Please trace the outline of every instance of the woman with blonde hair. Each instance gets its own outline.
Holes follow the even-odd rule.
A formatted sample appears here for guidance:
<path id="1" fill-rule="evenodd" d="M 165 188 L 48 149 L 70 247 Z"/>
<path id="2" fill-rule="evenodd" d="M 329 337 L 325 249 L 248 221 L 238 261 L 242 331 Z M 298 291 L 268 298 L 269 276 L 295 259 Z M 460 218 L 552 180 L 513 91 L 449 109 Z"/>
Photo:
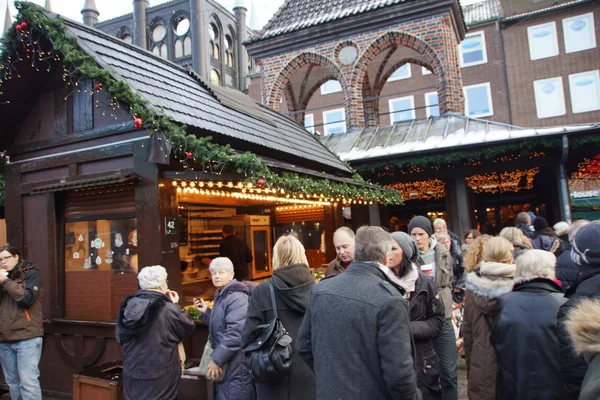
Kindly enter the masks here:
<path id="1" fill-rule="evenodd" d="M 255 340 L 256 326 L 271 322 L 274 315 L 271 302 L 270 285 L 274 288 L 278 317 L 295 342 L 301 324 L 308 305 L 312 288 L 315 282 L 309 270 L 304 247 L 298 239 L 291 235 L 279 237 L 273 249 L 272 263 L 274 272 L 270 282 L 263 282 L 255 288 L 249 302 L 248 315 L 242 334 L 243 347 Z M 272 399 L 288 399 L 309 400 L 316 399 L 316 386 L 314 374 L 305 362 L 295 352 L 292 359 L 292 373 L 278 382 L 256 383 L 257 400 Z"/>
<path id="2" fill-rule="evenodd" d="M 504 227 L 500 233 L 499 236 L 504 238 L 513 244 L 514 250 L 513 252 L 515 260 L 519 256 L 525 251 L 533 248 L 530 238 L 525 235 L 521 230 L 515 227 Z"/>
<path id="3" fill-rule="evenodd" d="M 466 289 L 465 294 L 463 328 L 468 379 L 468 393 L 470 399 L 487 400 L 494 400 L 496 395 L 496 384 L 497 364 L 495 352 L 490 342 L 490 333 L 498 308 L 498 299 L 501 295 L 511 292 L 516 268 L 513 262 L 513 246 L 507 239 L 500 237 L 492 237 L 482 248 L 482 255 L 483 261 L 479 266 L 479 270 L 470 272 L 467 276 L 465 285 Z"/>
<path id="4" fill-rule="evenodd" d="M 466 252 L 464 258 L 465 273 L 470 273 L 470 272 L 478 270 L 480 265 L 483 260 L 483 252 L 487 243 L 492 236 L 485 234 L 476 238 L 469 247 Z"/>

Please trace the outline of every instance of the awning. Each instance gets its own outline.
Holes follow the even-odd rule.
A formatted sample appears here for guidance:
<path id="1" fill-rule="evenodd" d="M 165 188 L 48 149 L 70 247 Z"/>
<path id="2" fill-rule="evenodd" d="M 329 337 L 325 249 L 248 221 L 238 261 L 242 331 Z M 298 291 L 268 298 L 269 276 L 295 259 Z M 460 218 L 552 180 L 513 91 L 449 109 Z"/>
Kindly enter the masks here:
<path id="1" fill-rule="evenodd" d="M 32 190 L 29 194 L 38 194 L 56 192 L 79 189 L 103 187 L 133 182 L 139 179 L 138 175 L 134 173 L 128 173 L 119 172 L 109 175 L 97 176 L 92 178 L 88 177 L 64 178 L 59 182 L 47 185 L 41 186 Z"/>

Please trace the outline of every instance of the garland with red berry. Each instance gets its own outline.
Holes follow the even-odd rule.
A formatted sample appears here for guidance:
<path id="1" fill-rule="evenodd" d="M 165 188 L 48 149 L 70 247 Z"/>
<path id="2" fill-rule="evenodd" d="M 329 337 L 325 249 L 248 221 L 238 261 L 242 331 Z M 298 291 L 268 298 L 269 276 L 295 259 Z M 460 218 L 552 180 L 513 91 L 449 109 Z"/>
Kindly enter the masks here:
<path id="1" fill-rule="evenodd" d="M 113 78 L 109 71 L 100 68 L 95 59 L 82 51 L 74 37 L 67 35 L 64 23 L 60 17 L 48 17 L 43 8 L 32 3 L 19 1 L 15 3 L 19 12 L 17 21 L 2 39 L 2 53 L 0 57 L 0 90 L 3 88 L 5 81 L 19 76 L 13 57 L 18 57 L 18 48 L 25 48 L 36 53 L 31 66 L 38 62 L 49 67 L 62 61 L 69 84 L 76 86 L 79 80 L 83 77 L 93 80 L 95 91 L 105 90 L 126 111 L 133 115 L 134 129 L 146 129 L 153 135 L 162 134 L 176 154 L 190 169 L 197 165 L 203 171 L 220 173 L 228 171 L 242 174 L 247 181 L 256 182 L 263 186 L 282 188 L 289 193 L 307 193 L 336 199 L 340 198 L 353 199 L 366 202 L 389 204 L 402 204 L 400 193 L 367 183 L 357 175 L 352 176 L 356 184 L 310 177 L 293 173 L 277 173 L 269 169 L 257 155 L 249 152 L 240 154 L 228 145 L 223 146 L 213 143 L 211 137 L 199 137 L 187 133 L 186 128 L 155 109 L 126 83 Z M 44 36 L 51 44 L 51 49 L 41 49 L 41 40 L 32 40 Z M 0 92 L 0 105 L 4 95 Z"/>

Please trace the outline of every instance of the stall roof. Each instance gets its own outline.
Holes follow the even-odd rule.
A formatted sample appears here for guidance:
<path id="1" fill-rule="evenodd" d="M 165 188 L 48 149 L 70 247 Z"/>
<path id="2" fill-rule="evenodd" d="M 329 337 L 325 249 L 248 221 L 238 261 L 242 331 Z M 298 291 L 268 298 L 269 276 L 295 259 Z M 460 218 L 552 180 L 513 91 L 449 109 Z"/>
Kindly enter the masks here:
<path id="1" fill-rule="evenodd" d="M 311 165 L 318 163 L 345 175 L 351 173 L 350 169 L 299 124 L 264 106 L 237 91 L 211 85 L 184 68 L 140 48 L 126 43 L 101 31 L 64 18 L 68 34 L 74 36 L 83 51 L 94 58 L 102 68 L 110 71 L 114 78 L 125 82 L 157 109 L 162 111 L 176 122 L 217 134 L 238 139 L 265 149 L 264 153 L 278 154 L 279 158 L 286 159 L 286 155 L 304 158 Z M 47 12 L 51 18 L 55 15 Z M 236 149 L 244 151 L 244 147 Z"/>
<path id="2" fill-rule="evenodd" d="M 352 129 L 343 134 L 325 136 L 322 140 L 327 147 L 345 161 L 365 160 L 389 156 L 402 156 L 422 152 L 440 150 L 455 150 L 466 147 L 512 140 L 530 139 L 566 133 L 583 131 L 600 127 L 600 123 L 585 125 L 576 125 L 545 128 L 525 128 L 457 115 L 444 115 L 444 116 L 400 122 L 390 126 L 372 127 L 361 129 Z"/>

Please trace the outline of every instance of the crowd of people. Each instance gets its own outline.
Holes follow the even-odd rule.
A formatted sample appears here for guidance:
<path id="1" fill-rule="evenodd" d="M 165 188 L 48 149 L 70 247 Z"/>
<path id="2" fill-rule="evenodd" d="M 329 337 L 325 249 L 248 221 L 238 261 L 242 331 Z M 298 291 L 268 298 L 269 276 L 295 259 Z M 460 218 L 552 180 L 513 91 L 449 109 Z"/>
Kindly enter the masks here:
<path id="1" fill-rule="evenodd" d="M 202 298 L 193 300 L 209 330 L 210 359 L 205 377 L 213 381 L 214 400 L 291 399 L 458 399 L 456 327 L 452 320 L 453 300 L 463 302 L 462 332 L 467 370 L 469 399 L 583 399 L 600 399 L 600 221 L 549 224 L 544 218 L 520 213 L 514 227 L 505 227 L 498 236 L 480 235 L 477 230 L 467 230 L 462 240 L 448 230 L 445 220 L 416 216 L 408 223 L 408 232 L 389 232 L 378 226 L 363 226 L 355 232 L 344 226 L 332 235 L 337 256 L 327 267 L 327 277 L 317 283 L 310 272 L 304 246 L 293 234 L 280 237 L 273 248 L 273 277 L 258 285 L 237 279 L 233 262 L 225 256 L 213 259 L 209 268 L 216 291 L 211 308 Z M 178 304 L 180 296 L 168 288 L 166 270 L 161 265 L 142 268 L 138 275 L 140 289 L 120 304 L 115 338 L 123 346 L 125 399 L 176 399 L 182 370 L 180 351 L 182 340 L 194 330 L 194 323 Z M 0 249 L 0 263 L 6 274 L 0 274 L 0 361 L 13 398 L 41 399 L 37 370 L 41 351 L 41 283 L 34 265 L 21 258 L 17 249 L 8 246 Z M 276 380 L 254 382 L 243 349 L 257 339 L 257 332 L 272 322 L 276 314 L 291 339 L 294 351 L 288 373 Z"/>

